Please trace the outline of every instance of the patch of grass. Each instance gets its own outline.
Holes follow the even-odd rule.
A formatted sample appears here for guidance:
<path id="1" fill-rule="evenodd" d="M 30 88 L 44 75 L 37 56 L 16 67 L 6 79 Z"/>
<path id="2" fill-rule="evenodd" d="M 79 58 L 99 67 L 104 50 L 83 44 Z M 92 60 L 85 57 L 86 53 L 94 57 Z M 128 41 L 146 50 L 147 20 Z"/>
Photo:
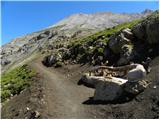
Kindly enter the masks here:
<path id="1" fill-rule="evenodd" d="M 2 74 L 1 79 L 1 101 L 4 102 L 13 95 L 18 94 L 23 90 L 28 87 L 30 86 L 32 77 L 36 74 L 36 72 L 30 69 L 29 68 L 27 65 L 22 65 L 24 66 L 18 67 L 6 73 Z"/>

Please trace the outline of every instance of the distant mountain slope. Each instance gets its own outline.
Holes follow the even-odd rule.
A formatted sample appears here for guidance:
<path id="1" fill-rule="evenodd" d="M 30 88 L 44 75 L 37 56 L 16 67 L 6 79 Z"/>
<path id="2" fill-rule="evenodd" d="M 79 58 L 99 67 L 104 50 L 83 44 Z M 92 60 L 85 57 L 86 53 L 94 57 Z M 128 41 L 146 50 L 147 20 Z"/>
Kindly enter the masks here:
<path id="1" fill-rule="evenodd" d="M 90 14 L 85 14 L 79 13 L 81 14 L 75 14 L 68 17 L 64 19 L 56 24 L 50 27 L 59 26 L 63 25 L 62 29 L 65 30 L 73 28 L 76 26 L 79 28 L 88 29 L 98 29 L 98 30 L 110 27 L 112 27 L 121 23 L 123 23 L 127 21 L 131 21 L 135 19 L 138 19 L 144 17 L 152 12 L 148 10 L 145 10 L 145 11 L 139 14 L 138 13 L 132 14 L 124 14 L 126 13 L 121 14 L 117 14 L 110 12 L 105 12 Z"/>
<path id="2" fill-rule="evenodd" d="M 2 71 L 7 66 L 19 60 L 25 59 L 26 56 L 30 56 L 33 52 L 43 48 L 44 46 L 48 45 L 54 41 L 57 40 L 67 40 L 82 36 L 86 36 L 97 31 L 102 30 L 106 28 L 112 27 L 121 23 L 128 22 L 137 19 L 143 18 L 150 14 L 152 12 L 148 10 L 144 11 L 145 12 L 134 14 L 117 14 L 109 12 L 98 13 L 92 14 L 75 14 L 68 17 L 54 25 L 49 27 L 46 29 L 23 36 L 12 40 L 11 42 L 6 44 L 1 47 L 1 56 L 0 54 L 1 59 Z"/>

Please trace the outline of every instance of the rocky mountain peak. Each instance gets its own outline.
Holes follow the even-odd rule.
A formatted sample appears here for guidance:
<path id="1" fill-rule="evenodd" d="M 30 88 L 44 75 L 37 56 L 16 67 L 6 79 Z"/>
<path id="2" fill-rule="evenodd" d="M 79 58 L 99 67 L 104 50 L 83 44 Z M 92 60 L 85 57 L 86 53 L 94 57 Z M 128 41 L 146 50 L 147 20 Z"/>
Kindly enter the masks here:
<path id="1" fill-rule="evenodd" d="M 99 12 L 91 14 L 86 14 L 82 13 L 74 14 L 68 17 L 67 17 L 56 24 L 52 26 L 49 27 L 61 26 L 63 25 L 62 29 L 64 30 L 69 29 L 75 28 L 75 27 L 79 29 L 90 29 L 95 30 L 93 29 L 99 30 L 103 30 L 101 29 L 112 27 L 121 23 L 132 21 L 132 20 L 137 19 L 144 17 L 145 17 L 149 14 L 149 10 L 147 10 L 144 12 L 139 14 L 133 13 L 135 14 L 130 14 L 126 13 L 124 14 L 108 12 Z"/>
<path id="2" fill-rule="evenodd" d="M 147 9 L 146 9 L 141 13 L 144 14 L 149 14 L 153 12 L 153 10 Z"/>

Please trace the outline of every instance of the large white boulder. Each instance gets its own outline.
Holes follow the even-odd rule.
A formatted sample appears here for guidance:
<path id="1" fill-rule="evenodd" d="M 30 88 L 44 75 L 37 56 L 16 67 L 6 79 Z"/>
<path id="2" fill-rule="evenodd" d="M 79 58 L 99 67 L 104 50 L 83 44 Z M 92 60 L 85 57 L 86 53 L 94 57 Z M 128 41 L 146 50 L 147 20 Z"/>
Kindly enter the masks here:
<path id="1" fill-rule="evenodd" d="M 137 66 L 135 68 L 130 70 L 127 74 L 127 76 L 126 76 L 129 81 L 135 81 L 140 80 L 144 77 L 146 76 L 146 71 L 144 67 L 142 66 L 144 65 L 138 64 L 134 64 Z"/>
<path id="2" fill-rule="evenodd" d="M 104 78 L 104 81 L 100 81 L 95 87 L 96 91 L 95 89 L 95 93 L 93 99 L 95 100 L 108 101 L 112 101 L 118 98 L 123 92 L 123 90 L 122 85 L 127 82 L 127 80 L 119 78 L 112 77 L 112 79 Z"/>
<path id="3" fill-rule="evenodd" d="M 120 96 L 122 94 L 123 90 L 122 85 L 127 82 L 127 80 L 120 78 L 113 77 L 109 78 L 106 78 L 102 76 L 94 76 L 84 75 L 81 80 L 85 84 L 87 84 L 93 86 L 95 89 L 95 91 L 93 99 L 95 100 L 110 101 L 114 100 Z"/>

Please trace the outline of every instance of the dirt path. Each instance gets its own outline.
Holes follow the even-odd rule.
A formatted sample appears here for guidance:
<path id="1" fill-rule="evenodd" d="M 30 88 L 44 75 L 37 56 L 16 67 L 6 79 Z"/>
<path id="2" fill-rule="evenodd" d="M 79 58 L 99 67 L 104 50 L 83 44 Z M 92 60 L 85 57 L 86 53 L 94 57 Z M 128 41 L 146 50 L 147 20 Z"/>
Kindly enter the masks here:
<path id="1" fill-rule="evenodd" d="M 94 92 L 93 89 L 87 88 L 83 86 L 78 86 L 70 79 L 73 79 L 74 76 L 70 77 L 67 78 L 65 74 L 56 71 L 55 69 L 47 68 L 41 64 L 42 63 L 38 61 L 36 62 L 32 62 L 31 65 L 37 71 L 41 77 L 42 81 L 43 79 L 44 93 L 44 100 L 46 104 L 46 110 L 41 114 L 44 114 L 45 117 L 52 118 L 94 118 L 93 114 L 90 111 L 90 106 L 89 106 L 82 104 L 83 102 L 93 95 Z"/>
<path id="2" fill-rule="evenodd" d="M 146 90 L 138 95 L 131 101 L 126 102 L 122 103 L 115 103 L 113 104 L 109 103 L 101 104 L 86 102 L 89 98 L 93 96 L 95 90 L 82 86 L 78 86 L 77 83 L 81 76 L 82 72 L 86 72 L 88 68 L 87 66 L 73 65 L 65 65 L 64 67 L 55 69 L 51 68 L 47 68 L 41 64 L 41 59 L 34 60 L 28 64 L 40 74 L 34 79 L 33 84 L 29 88 L 24 90 L 21 94 L 15 96 L 2 107 L 2 118 L 8 118 L 12 119 L 13 118 L 17 119 L 24 118 L 36 118 L 34 113 L 37 111 L 41 114 L 38 118 L 79 118 L 93 119 L 94 118 L 102 119 L 103 118 L 107 119 L 126 118 L 130 119 L 145 118 L 159 118 L 159 65 L 158 67 L 159 58 L 158 57 L 151 61 L 151 66 L 152 70 L 146 77 L 146 79 L 152 82 Z M 25 109 L 30 107 L 30 110 Z M 82 104 L 85 102 L 87 104 Z"/>

